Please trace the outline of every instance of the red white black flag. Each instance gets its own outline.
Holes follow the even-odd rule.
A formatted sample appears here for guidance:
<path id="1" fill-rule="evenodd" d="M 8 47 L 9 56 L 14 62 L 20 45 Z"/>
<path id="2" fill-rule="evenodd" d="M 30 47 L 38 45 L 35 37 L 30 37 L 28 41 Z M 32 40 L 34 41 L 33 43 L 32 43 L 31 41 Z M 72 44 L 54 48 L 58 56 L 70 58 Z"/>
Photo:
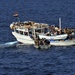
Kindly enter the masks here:
<path id="1" fill-rule="evenodd" d="M 18 17 L 18 12 L 15 12 L 13 16 L 16 17 Z"/>

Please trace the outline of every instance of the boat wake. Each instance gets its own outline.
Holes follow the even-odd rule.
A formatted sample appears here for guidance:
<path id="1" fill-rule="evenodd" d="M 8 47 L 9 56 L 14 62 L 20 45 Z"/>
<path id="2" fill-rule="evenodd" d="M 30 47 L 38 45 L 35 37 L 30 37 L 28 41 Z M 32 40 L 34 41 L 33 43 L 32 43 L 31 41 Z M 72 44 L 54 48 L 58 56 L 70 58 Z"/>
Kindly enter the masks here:
<path id="1" fill-rule="evenodd" d="M 0 48 L 4 48 L 15 47 L 18 42 L 19 41 L 14 41 L 12 42 L 8 42 L 1 44 L 0 43 Z"/>

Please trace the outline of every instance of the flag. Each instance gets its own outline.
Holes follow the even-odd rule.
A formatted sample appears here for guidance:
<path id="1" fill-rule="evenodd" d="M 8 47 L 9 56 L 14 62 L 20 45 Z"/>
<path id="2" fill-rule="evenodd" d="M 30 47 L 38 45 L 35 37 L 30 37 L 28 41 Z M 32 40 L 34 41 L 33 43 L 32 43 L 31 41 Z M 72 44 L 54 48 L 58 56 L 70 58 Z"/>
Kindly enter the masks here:
<path id="1" fill-rule="evenodd" d="M 13 16 L 16 17 L 18 17 L 18 12 L 15 12 Z"/>

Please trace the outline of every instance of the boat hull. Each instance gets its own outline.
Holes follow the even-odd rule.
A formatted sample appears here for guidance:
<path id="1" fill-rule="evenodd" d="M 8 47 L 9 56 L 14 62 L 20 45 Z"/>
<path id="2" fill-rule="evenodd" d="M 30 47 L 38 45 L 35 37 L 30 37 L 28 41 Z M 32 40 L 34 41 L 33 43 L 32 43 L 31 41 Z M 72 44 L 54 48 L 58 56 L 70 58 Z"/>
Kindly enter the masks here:
<path id="1" fill-rule="evenodd" d="M 66 40 L 64 41 L 50 41 L 50 44 L 53 46 L 68 46 L 75 45 L 75 40 Z"/>
<path id="2" fill-rule="evenodd" d="M 21 34 L 14 32 L 11 33 L 14 35 L 17 40 L 18 41 L 24 44 L 29 45 L 34 44 L 34 40 L 30 38 L 30 36 L 21 35 Z"/>

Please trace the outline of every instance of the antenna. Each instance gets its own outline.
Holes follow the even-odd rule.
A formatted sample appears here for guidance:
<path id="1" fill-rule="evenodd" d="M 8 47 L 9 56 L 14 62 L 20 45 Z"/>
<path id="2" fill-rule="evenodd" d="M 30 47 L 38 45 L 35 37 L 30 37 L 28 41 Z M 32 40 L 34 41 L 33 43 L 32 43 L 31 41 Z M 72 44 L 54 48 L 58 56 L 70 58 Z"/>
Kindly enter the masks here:
<path id="1" fill-rule="evenodd" d="M 61 18 L 59 18 L 59 27 L 61 30 Z"/>

